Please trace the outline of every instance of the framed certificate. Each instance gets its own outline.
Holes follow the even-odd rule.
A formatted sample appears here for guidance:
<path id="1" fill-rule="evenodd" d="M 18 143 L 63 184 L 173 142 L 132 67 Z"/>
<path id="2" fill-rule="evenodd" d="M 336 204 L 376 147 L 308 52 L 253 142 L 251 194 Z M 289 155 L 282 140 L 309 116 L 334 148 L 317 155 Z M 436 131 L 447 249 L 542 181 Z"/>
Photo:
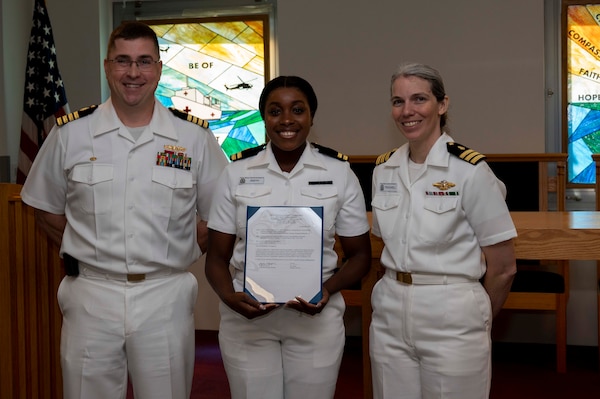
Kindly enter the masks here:
<path id="1" fill-rule="evenodd" d="M 269 207 L 247 207 L 246 247 L 244 275 L 244 291 L 262 303 L 285 303 L 299 296 L 311 303 L 317 303 L 322 297 L 323 224 L 323 207 L 267 206 Z"/>

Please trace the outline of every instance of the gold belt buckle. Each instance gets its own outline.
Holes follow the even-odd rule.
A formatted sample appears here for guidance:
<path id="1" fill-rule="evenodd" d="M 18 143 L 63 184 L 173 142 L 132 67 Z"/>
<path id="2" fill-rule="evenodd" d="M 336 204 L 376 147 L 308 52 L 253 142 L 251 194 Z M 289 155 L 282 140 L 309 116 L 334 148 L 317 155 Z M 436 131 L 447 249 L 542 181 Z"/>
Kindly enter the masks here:
<path id="1" fill-rule="evenodd" d="M 397 281 L 407 284 L 411 285 L 412 283 L 412 277 L 410 273 L 406 272 L 396 272 L 396 277 Z"/>
<path id="2" fill-rule="evenodd" d="M 144 274 L 127 274 L 127 281 L 130 282 L 135 282 L 144 281 L 146 277 L 146 275 Z"/>

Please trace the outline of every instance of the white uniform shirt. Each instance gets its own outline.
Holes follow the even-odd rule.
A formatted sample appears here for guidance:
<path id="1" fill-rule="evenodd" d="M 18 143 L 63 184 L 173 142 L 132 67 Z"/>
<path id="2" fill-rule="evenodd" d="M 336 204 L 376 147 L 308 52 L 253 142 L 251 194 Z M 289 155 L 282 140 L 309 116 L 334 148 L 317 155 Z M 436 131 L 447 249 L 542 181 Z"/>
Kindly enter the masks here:
<path id="1" fill-rule="evenodd" d="M 411 182 L 409 178 L 408 144 L 401 146 L 386 162 L 376 166 L 373 175 L 373 233 L 383 238 L 385 246 L 381 258 L 382 265 L 392 270 L 427 274 L 458 275 L 479 280 L 485 272 L 485 261 L 482 255 L 481 247 L 492 245 L 516 237 L 516 231 L 505 202 L 506 189 L 503 183 L 497 179 L 487 164 L 483 162 L 473 165 L 448 152 L 446 144 L 453 139 L 444 132 L 431 149 L 421 173 Z"/>
<path id="2" fill-rule="evenodd" d="M 337 255 L 333 249 L 336 233 L 341 236 L 354 237 L 369 231 L 369 225 L 367 220 L 363 193 L 357 178 L 348 163 L 320 153 L 308 143 L 305 150 L 294 169 L 289 173 L 282 172 L 275 159 L 269 142 L 264 150 L 252 157 L 234 162 L 228 166 L 219 180 L 208 222 L 209 229 L 238 236 L 230 263 L 240 272 L 244 271 L 247 206 L 323 206 L 323 281 L 327 280 L 332 274 L 337 265 Z M 239 292 L 243 289 L 242 273 L 236 273 L 234 284 Z"/>
<path id="3" fill-rule="evenodd" d="M 210 130 L 176 117 L 156 100 L 152 119 L 137 141 L 133 139 L 127 128 L 121 123 L 109 99 L 91 114 L 53 128 L 37 156 L 21 193 L 24 202 L 36 208 L 55 214 L 66 214 L 67 220 L 61 250 L 88 264 L 110 272 L 125 273 L 148 273 L 166 266 L 184 270 L 201 255 L 196 239 L 196 217 L 207 219 L 215 183 L 228 161 Z M 173 147 L 191 157 L 190 170 L 157 165 L 157 154 Z"/>

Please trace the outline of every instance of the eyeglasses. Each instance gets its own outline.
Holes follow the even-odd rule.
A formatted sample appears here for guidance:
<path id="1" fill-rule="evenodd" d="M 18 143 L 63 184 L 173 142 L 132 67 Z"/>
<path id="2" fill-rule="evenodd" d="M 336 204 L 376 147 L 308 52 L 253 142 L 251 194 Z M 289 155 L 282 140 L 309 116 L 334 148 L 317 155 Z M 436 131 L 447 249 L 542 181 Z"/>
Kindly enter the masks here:
<path id="1" fill-rule="evenodd" d="M 115 70 L 125 71 L 130 69 L 133 63 L 135 63 L 137 67 L 140 71 L 150 71 L 154 65 L 161 61 L 159 60 L 154 60 L 150 58 L 144 58 L 137 60 L 132 60 L 128 58 L 118 58 L 116 59 L 107 59 L 107 61 L 113 63 Z"/>

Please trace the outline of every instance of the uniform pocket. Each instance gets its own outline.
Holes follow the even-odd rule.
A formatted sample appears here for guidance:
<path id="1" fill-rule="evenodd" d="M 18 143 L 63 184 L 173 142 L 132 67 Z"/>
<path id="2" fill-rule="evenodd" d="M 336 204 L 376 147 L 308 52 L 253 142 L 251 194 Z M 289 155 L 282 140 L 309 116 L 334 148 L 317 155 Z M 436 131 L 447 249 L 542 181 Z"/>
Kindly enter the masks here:
<path id="1" fill-rule="evenodd" d="M 183 188 L 192 188 L 193 184 L 192 173 L 181 169 L 173 168 L 169 168 L 162 166 L 154 166 L 153 169 L 152 180 L 155 182 L 170 188 L 172 189 Z"/>
<path id="2" fill-rule="evenodd" d="M 479 310 L 483 323 L 487 331 L 491 328 L 492 312 L 491 300 L 485 289 L 482 285 L 476 285 L 474 289 L 471 291 L 474 299 L 474 301 Z"/>
<path id="3" fill-rule="evenodd" d="M 60 310 L 63 315 L 66 309 L 65 302 L 65 296 L 64 292 L 67 288 L 65 287 L 67 283 L 65 280 L 69 278 L 68 276 L 64 276 L 60 283 L 58 287 L 56 297 L 57 295 L 57 302 Z"/>
<path id="4" fill-rule="evenodd" d="M 447 242 L 451 239 L 455 231 L 458 215 L 458 197 L 426 197 L 423 206 L 423 219 L 419 226 L 420 230 L 420 235 L 424 242 L 434 243 Z"/>
<path id="5" fill-rule="evenodd" d="M 272 186 L 260 185 L 254 185 L 248 184 L 246 185 L 241 185 L 237 186 L 234 194 L 238 205 L 236 210 L 237 214 L 237 228 L 240 229 L 240 234 L 245 233 L 247 214 L 247 206 L 265 206 L 269 205 L 268 201 L 272 190 Z"/>
<path id="6" fill-rule="evenodd" d="M 375 213 L 377 220 L 381 237 L 385 239 L 393 235 L 395 229 L 398 216 L 400 201 L 401 199 L 399 194 L 389 195 L 376 194 L 371 202 L 373 214 Z"/>
<path id="7" fill-rule="evenodd" d="M 85 214 L 105 214 L 111 209 L 112 193 L 112 183 L 114 176 L 114 170 L 113 165 L 106 164 L 88 163 L 88 164 L 75 165 L 71 173 L 70 179 L 73 184 L 73 188 L 70 200 L 74 207 L 81 209 Z"/>
<path id="8" fill-rule="evenodd" d="M 272 190 L 271 186 L 261 185 L 240 185 L 236 187 L 235 194 L 236 197 L 249 198 L 255 198 L 264 196 L 270 194 Z"/>
<path id="9" fill-rule="evenodd" d="M 439 214 L 442 214 L 451 211 L 457 207 L 458 202 L 458 198 L 454 197 L 426 197 L 424 203 L 424 208 L 429 211 Z"/>
<path id="10" fill-rule="evenodd" d="M 301 188 L 300 193 L 307 200 L 302 202 L 309 206 L 322 206 L 324 211 L 323 218 L 324 216 L 323 224 L 324 230 L 328 231 L 334 228 L 336 218 L 338 211 L 337 205 L 338 197 L 338 192 L 337 187 L 331 186 L 317 186 L 313 187 L 305 187 Z"/>
<path id="11" fill-rule="evenodd" d="M 153 214 L 165 217 L 177 217 L 189 211 L 194 193 L 194 181 L 192 172 L 180 169 L 161 166 L 153 166 L 152 177 L 153 186 L 152 190 L 153 196 L 152 200 L 153 206 Z"/>

